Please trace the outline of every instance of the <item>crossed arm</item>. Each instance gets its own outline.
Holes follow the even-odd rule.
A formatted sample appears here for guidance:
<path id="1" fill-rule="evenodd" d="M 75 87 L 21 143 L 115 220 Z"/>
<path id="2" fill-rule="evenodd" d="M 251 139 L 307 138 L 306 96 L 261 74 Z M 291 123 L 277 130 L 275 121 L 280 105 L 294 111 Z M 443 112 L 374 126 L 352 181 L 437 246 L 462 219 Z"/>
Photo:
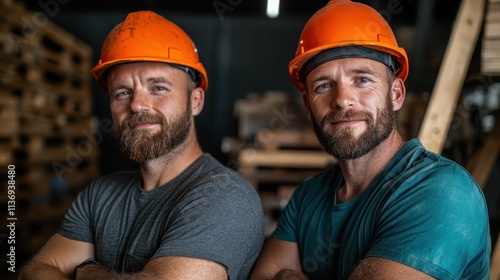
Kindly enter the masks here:
<path id="1" fill-rule="evenodd" d="M 97 280 L 102 279 L 108 280 L 115 279 L 132 279 L 137 280 L 160 279 L 227 279 L 227 273 L 224 267 L 219 264 L 209 260 L 181 257 L 161 257 L 150 260 L 141 272 L 130 274 L 120 274 L 100 265 L 91 264 L 83 267 L 77 274 L 76 279 L 93 279 Z M 94 257 L 94 246 L 89 243 L 72 240 L 64 237 L 56 233 L 40 251 L 22 270 L 19 279 L 21 280 L 40 279 L 61 280 L 72 279 L 74 268 L 87 259 Z"/>
<path id="2" fill-rule="evenodd" d="M 303 280 L 308 279 L 302 270 L 299 251 L 297 243 L 284 241 L 270 237 L 266 243 L 258 259 L 251 276 L 250 280 Z M 374 257 L 368 257 L 359 264 L 349 278 L 349 280 L 371 279 L 391 279 L 419 280 L 435 279 L 428 275 L 409 266 L 391 260 Z"/>

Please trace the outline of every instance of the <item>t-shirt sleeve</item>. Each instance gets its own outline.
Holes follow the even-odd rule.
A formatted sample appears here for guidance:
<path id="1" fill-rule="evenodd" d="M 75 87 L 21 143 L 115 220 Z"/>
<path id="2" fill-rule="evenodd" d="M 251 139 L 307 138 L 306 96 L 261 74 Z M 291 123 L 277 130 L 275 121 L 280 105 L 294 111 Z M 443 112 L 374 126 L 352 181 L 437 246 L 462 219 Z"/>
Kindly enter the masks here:
<path id="1" fill-rule="evenodd" d="M 252 263 L 257 258 L 264 239 L 263 212 L 260 200 L 255 190 L 248 184 L 242 181 L 235 185 L 235 180 L 223 175 L 215 175 L 202 183 L 184 196 L 179 205 L 175 207 L 172 221 L 162 239 L 160 247 L 155 253 L 153 257 L 170 256 L 182 256 L 212 260 L 224 266 L 228 271 L 230 279 L 237 279 L 239 274 L 244 275 L 249 273 L 251 267 L 245 267 L 245 263 Z"/>
<path id="2" fill-rule="evenodd" d="M 91 229 L 90 222 L 90 212 L 91 208 L 90 201 L 90 194 L 92 186 L 89 186 L 80 192 L 77 196 L 65 215 L 62 225 L 58 232 L 61 235 L 67 238 L 71 239 L 90 243 L 94 244 L 94 236 Z"/>
<path id="3" fill-rule="evenodd" d="M 482 193 L 468 174 L 458 167 L 446 169 L 452 172 L 438 172 L 441 167 L 433 171 L 418 177 L 407 178 L 406 184 L 414 185 L 419 183 L 420 187 L 399 188 L 395 190 L 377 224 L 375 229 L 377 233 L 374 237 L 373 244 L 367 255 L 391 259 L 408 265 L 440 279 L 459 279 L 468 260 L 474 261 L 478 271 L 482 271 L 487 264 L 489 256 L 485 257 L 484 248 L 488 248 L 489 232 L 487 210 Z"/>
<path id="4" fill-rule="evenodd" d="M 299 187 L 292 195 L 290 199 L 281 214 L 278 220 L 278 224 L 276 230 L 272 233 L 271 237 L 285 241 L 293 242 L 297 242 L 297 236 L 296 229 L 298 217 L 298 213 L 297 208 L 300 204 L 300 200 L 302 197 L 302 191 L 303 187 Z"/>

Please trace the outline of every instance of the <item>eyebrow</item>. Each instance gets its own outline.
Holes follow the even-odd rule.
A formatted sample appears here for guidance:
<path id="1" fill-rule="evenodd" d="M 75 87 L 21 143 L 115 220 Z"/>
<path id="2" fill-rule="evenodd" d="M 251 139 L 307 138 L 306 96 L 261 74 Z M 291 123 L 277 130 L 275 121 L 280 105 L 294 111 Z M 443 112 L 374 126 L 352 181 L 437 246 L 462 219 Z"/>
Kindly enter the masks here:
<path id="1" fill-rule="evenodd" d="M 161 77 L 150 77 L 152 78 L 148 78 L 147 81 L 149 83 L 165 83 L 169 85 L 170 86 L 172 86 L 172 83 L 169 81 Z"/>
<path id="2" fill-rule="evenodd" d="M 374 76 L 379 76 L 376 71 L 368 67 L 365 67 L 361 66 L 359 67 L 353 68 L 347 71 L 349 72 L 346 73 L 353 74 L 368 74 Z M 322 75 L 318 77 L 317 77 L 312 80 L 313 83 L 322 80 L 328 80 L 331 78 L 327 75 Z"/>
<path id="3" fill-rule="evenodd" d="M 159 77 L 150 77 L 152 78 L 147 78 L 147 80 L 146 80 L 149 84 L 154 83 L 165 83 L 169 85 L 170 86 L 172 86 L 172 83 L 169 81 L 163 78 Z M 121 83 L 111 88 L 110 92 L 117 91 L 115 90 L 122 89 L 130 89 L 130 87 L 126 85 Z"/>
<path id="4" fill-rule="evenodd" d="M 319 81 L 324 80 L 329 80 L 330 78 L 326 75 L 321 75 L 321 76 L 314 78 L 311 82 L 311 84 L 313 84 Z"/>
<path id="5" fill-rule="evenodd" d="M 366 67 L 357 67 L 355 68 L 351 69 L 347 72 L 349 73 L 352 74 L 368 74 L 374 76 L 379 76 L 373 69 Z"/>
<path id="6" fill-rule="evenodd" d="M 109 92 L 111 93 L 119 89 L 130 89 L 129 87 L 123 84 L 119 84 L 115 86 L 114 86 L 111 88 L 110 88 Z"/>

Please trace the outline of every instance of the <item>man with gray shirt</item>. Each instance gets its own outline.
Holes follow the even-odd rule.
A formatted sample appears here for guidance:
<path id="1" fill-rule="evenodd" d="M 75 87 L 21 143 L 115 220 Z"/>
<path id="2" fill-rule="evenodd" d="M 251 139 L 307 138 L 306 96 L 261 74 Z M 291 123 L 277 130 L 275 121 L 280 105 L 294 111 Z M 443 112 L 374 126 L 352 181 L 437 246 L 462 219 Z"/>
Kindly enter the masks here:
<path id="1" fill-rule="evenodd" d="M 236 279 L 246 279 L 260 251 L 264 237 L 262 210 L 259 197 L 253 187 L 238 174 L 218 162 L 210 155 L 202 151 L 196 137 L 194 119 L 202 110 L 208 82 L 205 69 L 199 61 L 196 48 L 187 34 L 175 24 L 151 11 L 132 12 L 110 32 L 103 45 L 99 62 L 92 70 L 92 74 L 109 94 L 115 134 L 124 152 L 133 160 L 140 164 L 140 170 L 117 172 L 98 179 L 80 193 L 66 215 L 62 227 L 23 269 L 20 279 Z"/>

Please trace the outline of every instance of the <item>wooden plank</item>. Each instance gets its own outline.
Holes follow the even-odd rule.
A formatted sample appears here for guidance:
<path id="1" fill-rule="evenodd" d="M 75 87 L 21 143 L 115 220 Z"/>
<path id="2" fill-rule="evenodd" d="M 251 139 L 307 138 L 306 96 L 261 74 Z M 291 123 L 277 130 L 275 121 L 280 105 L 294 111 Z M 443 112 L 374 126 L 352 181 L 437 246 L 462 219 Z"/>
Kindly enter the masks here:
<path id="1" fill-rule="evenodd" d="M 487 75 L 500 75 L 500 64 L 491 64 L 485 63 L 481 68 L 482 74 Z"/>
<path id="2" fill-rule="evenodd" d="M 322 151 L 290 151 L 286 150 L 276 151 L 261 151 L 253 149 L 245 149 L 240 152 L 238 161 L 241 166 L 275 167 L 298 168 L 323 168 L 336 161 L 333 157 Z"/>
<path id="3" fill-rule="evenodd" d="M 499 48 L 500 48 L 500 38 L 496 39 L 487 39 L 483 40 L 482 45 L 483 50 L 495 50 Z"/>
<path id="4" fill-rule="evenodd" d="M 484 46 L 481 54 L 482 60 L 483 58 L 486 62 L 487 60 L 488 59 L 495 58 L 499 58 L 500 60 L 500 48 L 493 46 L 495 47 L 491 47 L 488 45 L 486 46 Z M 486 40 L 485 42 L 487 42 Z"/>
<path id="5" fill-rule="evenodd" d="M 419 134 L 419 138 L 423 144 L 428 150 L 440 154 L 443 148 L 444 144 L 456 106 L 470 62 L 483 22 L 485 4 L 485 0 L 463 0 L 459 9 L 455 23 L 443 60 L 429 104 Z"/>
<path id="6" fill-rule="evenodd" d="M 500 21 L 496 22 L 487 22 L 484 27 L 484 38 L 500 38 Z"/>
<path id="7" fill-rule="evenodd" d="M 321 150 L 322 147 L 312 129 L 302 130 L 285 130 L 273 131 L 269 129 L 261 129 L 257 134 L 257 139 L 259 143 L 263 145 L 264 149 L 269 150 L 276 150 L 284 147 L 303 148 L 308 148 Z"/>

